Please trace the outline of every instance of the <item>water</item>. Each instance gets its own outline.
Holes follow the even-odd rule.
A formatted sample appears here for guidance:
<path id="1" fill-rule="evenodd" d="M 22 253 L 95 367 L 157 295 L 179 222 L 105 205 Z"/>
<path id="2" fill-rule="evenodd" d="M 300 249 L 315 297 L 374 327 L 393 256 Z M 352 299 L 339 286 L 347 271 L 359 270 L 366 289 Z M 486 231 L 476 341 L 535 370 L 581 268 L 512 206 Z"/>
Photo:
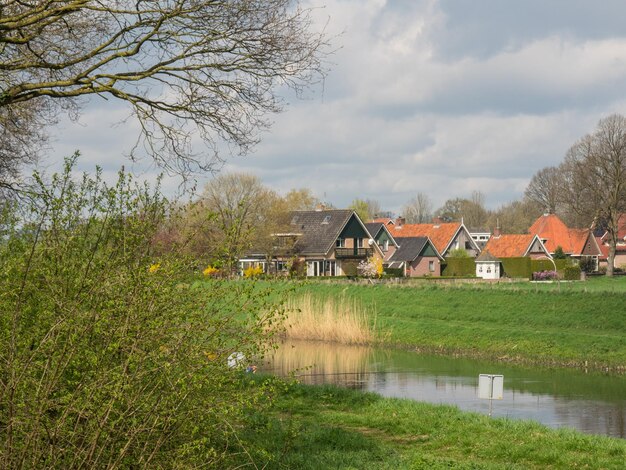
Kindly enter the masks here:
<path id="1" fill-rule="evenodd" d="M 284 344 L 262 369 L 278 375 L 293 373 L 304 383 L 315 384 L 329 383 L 377 393 L 387 397 L 405 398 L 438 404 L 453 404 L 464 410 L 488 414 L 489 400 L 478 399 L 478 376 L 482 373 L 504 375 L 504 396 L 502 400 L 494 400 L 492 416 L 534 420 L 553 428 L 570 427 L 586 433 L 626 438 L 626 377 L 605 375 L 574 370 L 554 369 L 534 369 L 481 361 L 418 354 L 414 352 L 328 344 L 324 343 L 291 341 Z"/>

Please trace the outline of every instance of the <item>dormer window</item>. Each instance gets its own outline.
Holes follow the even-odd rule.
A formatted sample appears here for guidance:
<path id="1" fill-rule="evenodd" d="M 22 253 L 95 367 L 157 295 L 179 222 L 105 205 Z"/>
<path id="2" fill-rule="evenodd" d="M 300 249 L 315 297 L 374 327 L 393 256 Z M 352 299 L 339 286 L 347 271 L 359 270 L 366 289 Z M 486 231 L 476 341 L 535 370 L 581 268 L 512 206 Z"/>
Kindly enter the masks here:
<path id="1" fill-rule="evenodd" d="M 330 221 L 331 217 L 332 216 L 329 215 L 325 216 L 322 222 L 322 224 L 328 224 Z"/>

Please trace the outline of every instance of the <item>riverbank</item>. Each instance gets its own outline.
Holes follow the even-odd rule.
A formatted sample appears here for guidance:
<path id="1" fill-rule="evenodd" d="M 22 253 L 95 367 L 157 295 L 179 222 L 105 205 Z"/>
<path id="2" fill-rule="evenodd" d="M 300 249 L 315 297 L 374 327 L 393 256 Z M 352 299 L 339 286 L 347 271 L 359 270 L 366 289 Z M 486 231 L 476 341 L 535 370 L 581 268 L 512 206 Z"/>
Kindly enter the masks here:
<path id="1" fill-rule="evenodd" d="M 290 468 L 309 469 L 330 468 L 407 469 L 470 468 L 474 469 L 525 468 L 590 468 L 621 469 L 626 459 L 626 440 L 585 435 L 569 430 L 552 430 L 532 422 L 490 418 L 482 415 L 461 412 L 456 407 L 431 405 L 408 400 L 384 399 L 378 395 L 325 386 L 291 385 L 282 389 L 269 413 L 251 413 L 250 418 L 251 425 L 241 432 L 244 451 L 258 463 L 267 463 L 267 468 Z"/>
<path id="2" fill-rule="evenodd" d="M 356 299 L 366 305 L 371 312 L 370 323 L 374 325 L 386 345 L 428 352 L 479 358 L 524 364 L 592 369 L 621 374 L 626 373 L 626 310 L 624 306 L 626 287 L 626 279 L 602 280 L 571 284 L 567 286 L 518 284 L 439 285 L 427 282 L 404 285 L 306 282 L 294 295 L 305 293 L 321 298 L 326 297 Z"/>

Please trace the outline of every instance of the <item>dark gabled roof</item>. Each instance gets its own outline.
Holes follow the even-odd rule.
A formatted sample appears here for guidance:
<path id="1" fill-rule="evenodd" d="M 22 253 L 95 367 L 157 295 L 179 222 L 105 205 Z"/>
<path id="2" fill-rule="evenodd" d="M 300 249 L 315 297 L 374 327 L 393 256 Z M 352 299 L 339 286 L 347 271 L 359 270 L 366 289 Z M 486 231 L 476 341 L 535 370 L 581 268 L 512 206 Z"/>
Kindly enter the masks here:
<path id="1" fill-rule="evenodd" d="M 290 213 L 290 224 L 292 231 L 300 233 L 301 235 L 294 245 L 294 250 L 299 253 L 304 255 L 309 254 L 326 254 L 333 247 L 336 240 L 354 213 L 352 210 L 321 210 L 319 211 L 295 211 Z"/>
<path id="2" fill-rule="evenodd" d="M 381 229 L 383 229 L 384 225 L 383 223 L 377 222 L 369 222 L 371 223 L 366 223 L 364 224 L 368 231 L 372 236 L 375 239 Z"/>
<path id="3" fill-rule="evenodd" d="M 394 253 L 389 260 L 390 263 L 408 261 L 412 261 L 420 255 L 428 243 L 431 243 L 428 237 L 406 237 L 400 239 L 400 244 L 398 249 Z"/>
<path id="4" fill-rule="evenodd" d="M 391 242 L 395 247 L 399 246 L 397 242 L 387 227 L 386 224 L 378 222 L 371 222 L 364 224 L 367 230 L 371 235 L 372 239 L 376 239 L 381 231 L 384 231 L 388 236 Z"/>

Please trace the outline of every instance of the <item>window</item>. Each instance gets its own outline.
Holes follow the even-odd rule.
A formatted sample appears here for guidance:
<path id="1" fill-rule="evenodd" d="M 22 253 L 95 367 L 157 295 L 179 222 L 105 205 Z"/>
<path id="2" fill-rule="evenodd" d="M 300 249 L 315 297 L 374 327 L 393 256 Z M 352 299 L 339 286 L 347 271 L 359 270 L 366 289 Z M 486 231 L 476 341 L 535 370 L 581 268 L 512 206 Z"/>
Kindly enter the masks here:
<path id="1" fill-rule="evenodd" d="M 491 273 L 491 266 L 489 265 L 488 264 L 486 272 L 489 273 Z"/>
<path id="2" fill-rule="evenodd" d="M 387 240 L 386 239 L 383 243 L 383 251 L 388 251 L 389 245 L 389 241 Z"/>
<path id="3" fill-rule="evenodd" d="M 329 215 L 325 216 L 322 222 L 322 224 L 328 224 L 330 221 L 331 217 L 332 216 Z"/>
<path id="4" fill-rule="evenodd" d="M 357 246 L 358 248 L 362 248 L 363 246 L 363 239 L 361 238 L 356 239 L 357 241 Z"/>
<path id="5" fill-rule="evenodd" d="M 479 272 L 482 273 L 483 271 L 483 267 L 481 263 L 479 266 Z"/>
<path id="6" fill-rule="evenodd" d="M 345 247 L 345 239 L 341 238 L 338 238 L 336 241 L 336 247 Z"/>
<path id="7" fill-rule="evenodd" d="M 434 272 L 435 270 L 435 262 L 431 260 L 430 262 L 429 260 L 429 270 L 430 272 Z"/>

